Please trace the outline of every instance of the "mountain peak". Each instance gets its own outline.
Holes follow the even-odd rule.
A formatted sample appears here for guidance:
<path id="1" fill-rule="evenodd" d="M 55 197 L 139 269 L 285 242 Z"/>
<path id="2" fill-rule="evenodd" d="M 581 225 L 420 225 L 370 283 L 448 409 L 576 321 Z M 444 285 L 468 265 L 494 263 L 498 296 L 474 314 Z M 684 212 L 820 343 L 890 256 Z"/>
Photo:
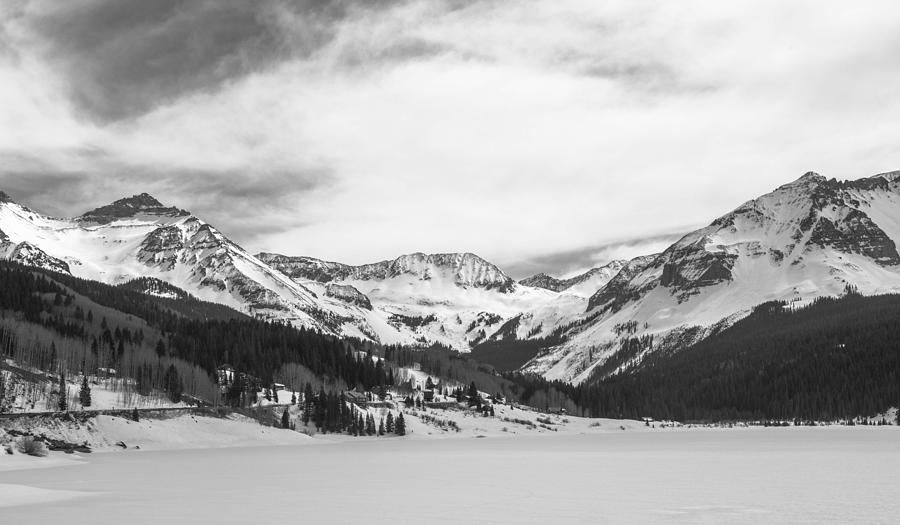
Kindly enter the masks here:
<path id="1" fill-rule="evenodd" d="M 1 190 L 0 191 L 0 203 L 13 203 L 14 201 L 8 194 Z"/>
<path id="2" fill-rule="evenodd" d="M 133 196 L 120 199 L 114 202 L 113 205 L 124 206 L 128 206 L 141 209 L 146 208 L 152 208 L 163 207 L 163 204 L 151 195 L 145 192 Z"/>
<path id="3" fill-rule="evenodd" d="M 815 184 L 823 182 L 827 180 L 825 177 L 816 172 L 812 171 L 809 171 L 795 181 L 789 184 L 789 186 L 796 185 L 804 185 Z"/>
<path id="4" fill-rule="evenodd" d="M 780 191 L 798 189 L 812 189 L 827 181 L 827 178 L 813 171 L 809 171 L 800 177 L 792 182 L 783 185 L 777 188 L 775 191 Z"/>
<path id="5" fill-rule="evenodd" d="M 183 216 L 189 213 L 175 207 L 166 207 L 158 200 L 146 192 L 117 200 L 110 204 L 97 208 L 82 215 L 79 219 L 92 222 L 107 223 L 122 218 L 132 217 L 140 213 L 170 216 Z"/>
<path id="6" fill-rule="evenodd" d="M 496 266 L 477 255 L 469 252 L 461 253 L 446 253 L 426 254 L 417 252 L 399 257 L 389 263 L 386 269 L 390 277 L 403 274 L 414 275 L 426 280 L 431 278 L 431 271 L 429 267 L 441 268 L 453 274 L 457 284 L 491 289 L 496 288 L 502 291 L 510 291 L 515 282 Z"/>

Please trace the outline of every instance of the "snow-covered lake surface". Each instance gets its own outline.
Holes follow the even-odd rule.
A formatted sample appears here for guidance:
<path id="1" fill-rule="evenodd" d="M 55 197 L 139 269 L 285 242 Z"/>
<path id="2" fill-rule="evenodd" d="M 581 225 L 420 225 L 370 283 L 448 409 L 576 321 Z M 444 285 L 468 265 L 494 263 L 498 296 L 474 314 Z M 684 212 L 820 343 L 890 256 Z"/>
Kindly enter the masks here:
<path id="1" fill-rule="evenodd" d="M 300 445 L 220 449 L 112 452 L 93 454 L 64 466 L 0 471 L 0 523 L 6 524 L 193 523 L 641 523 L 755 523 L 898 523 L 900 519 L 900 427 L 832 427 L 826 428 L 683 429 L 586 435 L 532 436 L 445 439 L 359 438 L 335 442 L 312 440 Z M 48 459 L 53 466 L 66 462 L 61 454 Z"/>

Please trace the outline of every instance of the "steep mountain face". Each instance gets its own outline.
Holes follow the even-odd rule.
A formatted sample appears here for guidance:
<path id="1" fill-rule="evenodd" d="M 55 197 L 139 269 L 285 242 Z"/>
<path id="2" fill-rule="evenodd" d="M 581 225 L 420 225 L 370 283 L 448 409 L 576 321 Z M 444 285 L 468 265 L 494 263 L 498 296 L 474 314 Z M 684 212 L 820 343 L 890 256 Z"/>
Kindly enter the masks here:
<path id="1" fill-rule="evenodd" d="M 588 308 L 565 334 L 567 341 L 533 360 L 526 368 L 554 378 L 581 381 L 597 367 L 611 361 L 623 365 L 661 347 L 674 347 L 699 338 L 746 315 L 757 304 L 774 300 L 798 304 L 819 296 L 841 294 L 849 284 L 865 294 L 900 292 L 900 256 L 895 243 L 900 242 L 900 173 L 890 173 L 844 183 L 809 172 L 796 181 L 745 204 L 706 227 L 688 234 L 659 255 L 630 262 L 618 275 L 590 298 Z"/>

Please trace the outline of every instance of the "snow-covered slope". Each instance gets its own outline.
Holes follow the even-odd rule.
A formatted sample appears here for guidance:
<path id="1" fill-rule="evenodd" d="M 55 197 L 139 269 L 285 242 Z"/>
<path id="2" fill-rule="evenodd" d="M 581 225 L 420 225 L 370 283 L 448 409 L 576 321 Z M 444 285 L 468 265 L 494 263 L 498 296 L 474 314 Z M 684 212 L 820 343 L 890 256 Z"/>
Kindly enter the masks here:
<path id="1" fill-rule="evenodd" d="M 719 323 L 725 325 L 747 314 L 754 305 L 773 300 L 793 302 L 806 301 L 818 296 L 842 294 L 849 284 L 865 294 L 900 292 L 900 258 L 896 243 L 900 241 L 900 173 L 890 173 L 850 182 L 831 181 L 815 173 L 808 173 L 796 181 L 745 204 L 706 227 L 686 235 L 659 255 L 634 261 L 589 299 L 588 309 L 567 333 L 567 341 L 531 361 L 526 367 L 550 377 L 579 381 L 620 349 L 623 339 L 654 335 L 654 342 L 645 337 L 637 356 L 669 344 L 694 340 Z"/>

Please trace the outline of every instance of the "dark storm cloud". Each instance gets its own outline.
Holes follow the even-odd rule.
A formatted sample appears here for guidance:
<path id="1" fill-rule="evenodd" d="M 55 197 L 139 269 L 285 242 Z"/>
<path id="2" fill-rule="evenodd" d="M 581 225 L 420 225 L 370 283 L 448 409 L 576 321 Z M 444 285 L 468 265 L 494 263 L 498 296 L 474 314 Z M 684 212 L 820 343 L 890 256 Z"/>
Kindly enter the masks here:
<path id="1" fill-rule="evenodd" d="M 602 244 L 595 246 L 540 255 L 507 265 L 504 269 L 507 273 L 517 279 L 521 279 L 539 273 L 544 273 L 557 277 L 562 277 L 576 271 L 585 271 L 591 268 L 601 266 L 613 260 L 630 258 L 641 255 L 649 255 L 676 241 L 693 228 L 687 227 L 677 233 L 668 233 Z"/>
<path id="2" fill-rule="evenodd" d="M 95 161 L 103 154 L 92 152 L 97 168 L 90 170 L 61 170 L 36 159 L 21 157 L 14 159 L 6 155 L 3 162 L 17 166 L 0 172 L 0 189 L 11 195 L 14 200 L 39 212 L 56 216 L 75 216 L 123 197 L 144 192 L 149 193 L 165 204 L 186 209 L 217 227 L 226 235 L 238 242 L 246 242 L 256 235 L 277 233 L 299 227 L 302 223 L 290 219 L 309 193 L 328 186 L 334 180 L 329 169 L 313 167 L 301 170 L 243 171 L 230 170 L 222 171 L 182 170 L 162 171 L 158 169 L 126 165 L 109 160 Z"/>
<path id="3" fill-rule="evenodd" d="M 384 8 L 396 2 L 374 1 L 191 0 L 80 0 L 63 3 L 37 3 L 35 10 L 27 10 L 23 21 L 37 48 L 63 72 L 71 91 L 70 96 L 81 111 L 95 120 L 108 121 L 137 116 L 179 97 L 199 91 L 214 90 L 230 80 L 269 68 L 285 60 L 307 58 L 334 39 L 340 21 L 363 9 Z M 400 53 L 415 51 L 408 48 L 396 50 Z"/>

